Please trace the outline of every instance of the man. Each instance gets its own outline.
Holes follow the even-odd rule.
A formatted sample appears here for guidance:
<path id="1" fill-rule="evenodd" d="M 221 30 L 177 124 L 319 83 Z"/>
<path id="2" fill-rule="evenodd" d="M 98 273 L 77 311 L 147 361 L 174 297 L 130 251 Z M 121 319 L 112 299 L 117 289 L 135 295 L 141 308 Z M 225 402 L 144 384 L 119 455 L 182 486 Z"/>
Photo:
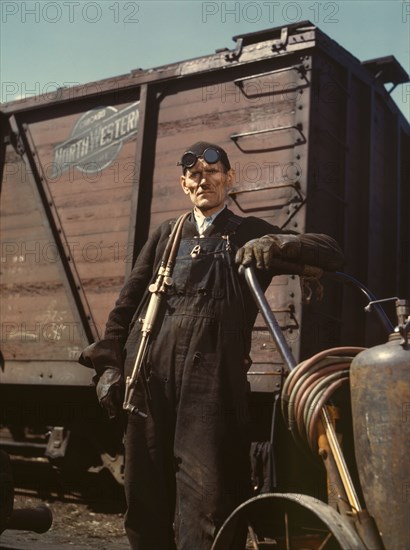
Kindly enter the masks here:
<path id="1" fill-rule="evenodd" d="M 256 265 L 262 286 L 266 288 L 274 272 L 301 272 L 304 264 L 313 264 L 328 270 L 341 268 L 342 255 L 336 243 L 327 236 L 285 234 L 277 227 L 255 217 L 241 218 L 227 209 L 225 201 L 234 176 L 227 154 L 220 146 L 199 141 L 187 149 L 181 159 L 183 173 L 180 182 L 184 193 L 189 196 L 194 208 L 184 223 L 170 285 L 165 295 L 165 303 L 152 334 L 132 401 L 136 413 L 128 413 L 125 441 L 125 487 L 127 502 L 125 526 L 132 550 L 209 550 L 216 532 L 233 509 L 250 496 L 248 393 L 247 377 L 251 332 L 257 310 L 244 280 L 238 273 L 238 264 Z M 141 337 L 140 317 L 144 317 L 147 301 L 146 289 L 154 279 L 175 220 L 163 223 L 150 237 L 137 259 L 132 272 L 109 316 L 104 339 L 83 351 L 81 361 L 95 368 L 99 400 L 112 417 L 119 413 L 123 399 L 123 381 L 131 372 Z"/>

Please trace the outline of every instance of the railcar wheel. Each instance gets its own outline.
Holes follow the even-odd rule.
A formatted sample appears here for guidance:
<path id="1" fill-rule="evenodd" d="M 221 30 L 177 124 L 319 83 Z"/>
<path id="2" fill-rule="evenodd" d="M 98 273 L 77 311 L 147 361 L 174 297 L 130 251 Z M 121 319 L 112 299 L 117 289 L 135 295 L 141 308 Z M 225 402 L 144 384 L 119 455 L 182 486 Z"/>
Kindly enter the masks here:
<path id="1" fill-rule="evenodd" d="M 228 518 L 219 531 L 215 539 L 211 550 L 237 550 L 233 541 L 237 532 L 249 527 L 253 535 L 252 540 L 252 545 L 245 548 L 259 549 L 270 548 L 277 550 L 364 550 L 366 549 L 351 523 L 334 509 L 325 503 L 307 495 L 288 493 L 266 493 L 253 498 L 240 505 Z"/>

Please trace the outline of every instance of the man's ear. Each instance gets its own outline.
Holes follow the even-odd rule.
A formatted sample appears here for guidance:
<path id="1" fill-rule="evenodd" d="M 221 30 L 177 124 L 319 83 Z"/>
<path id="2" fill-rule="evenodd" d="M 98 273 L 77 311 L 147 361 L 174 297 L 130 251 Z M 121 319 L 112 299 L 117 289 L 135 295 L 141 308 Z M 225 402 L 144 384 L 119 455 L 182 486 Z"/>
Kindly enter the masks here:
<path id="1" fill-rule="evenodd" d="M 231 188 L 232 187 L 235 180 L 235 170 L 231 168 L 230 168 L 226 174 L 227 178 L 226 185 L 227 188 Z"/>
<path id="2" fill-rule="evenodd" d="M 186 185 L 186 177 L 183 175 L 181 175 L 180 178 L 180 183 L 183 190 L 185 194 L 189 194 L 189 190 L 187 186 Z"/>

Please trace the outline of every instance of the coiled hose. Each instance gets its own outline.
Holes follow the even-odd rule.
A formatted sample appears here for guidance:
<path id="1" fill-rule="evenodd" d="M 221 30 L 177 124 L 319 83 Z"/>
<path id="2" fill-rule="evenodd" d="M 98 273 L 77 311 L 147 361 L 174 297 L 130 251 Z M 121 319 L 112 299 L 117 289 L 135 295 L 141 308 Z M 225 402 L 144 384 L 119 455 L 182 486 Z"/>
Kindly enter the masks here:
<path id="1" fill-rule="evenodd" d="M 290 373 L 286 379 L 283 386 L 281 404 L 283 417 L 294 439 L 298 446 L 307 447 L 316 454 L 317 450 L 317 426 L 320 415 L 322 409 L 338 389 L 349 382 L 349 371 L 351 362 L 356 355 L 365 349 L 360 347 L 338 347 L 325 350 L 298 364 Z"/>

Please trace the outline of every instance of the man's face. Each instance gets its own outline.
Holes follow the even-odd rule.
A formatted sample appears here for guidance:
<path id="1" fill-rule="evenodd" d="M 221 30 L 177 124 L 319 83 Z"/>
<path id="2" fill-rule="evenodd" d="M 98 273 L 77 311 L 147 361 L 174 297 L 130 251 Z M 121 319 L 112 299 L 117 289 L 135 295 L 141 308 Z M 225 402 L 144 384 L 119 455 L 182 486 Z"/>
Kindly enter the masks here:
<path id="1" fill-rule="evenodd" d="M 209 216 L 216 212 L 224 206 L 228 189 L 232 186 L 233 178 L 233 170 L 226 172 L 223 163 L 220 161 L 214 164 L 208 164 L 203 159 L 199 159 L 192 168 L 186 170 L 186 174 L 181 176 L 180 181 L 185 194 L 189 195 L 192 202 L 205 216 Z"/>

